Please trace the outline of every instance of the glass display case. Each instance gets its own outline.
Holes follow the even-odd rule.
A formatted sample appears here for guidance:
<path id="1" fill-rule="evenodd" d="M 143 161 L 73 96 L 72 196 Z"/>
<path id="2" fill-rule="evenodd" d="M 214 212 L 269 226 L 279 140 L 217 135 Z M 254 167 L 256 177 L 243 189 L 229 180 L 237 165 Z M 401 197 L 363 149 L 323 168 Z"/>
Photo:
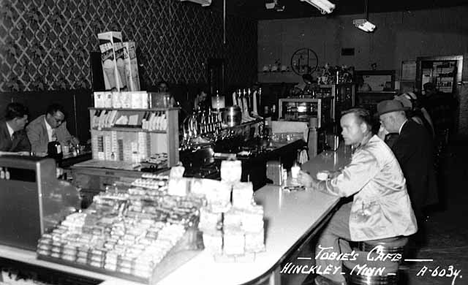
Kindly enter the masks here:
<path id="1" fill-rule="evenodd" d="M 31 250 L 36 250 L 37 242 L 41 235 L 50 231 L 66 216 L 80 208 L 80 202 L 79 191 L 68 182 L 56 179 L 56 162 L 52 159 L 32 156 L 2 155 L 0 159 L 0 227 L 0 244 Z"/>
<path id="2" fill-rule="evenodd" d="M 296 121 L 311 122 L 311 119 L 317 118 L 316 128 L 321 128 L 332 123 L 333 123 L 334 114 L 333 101 L 333 97 L 326 98 L 319 99 L 303 98 L 285 98 L 279 99 L 279 108 L 278 112 L 280 120 L 292 121 Z"/>
<path id="3" fill-rule="evenodd" d="M 365 108 L 371 112 L 371 114 L 375 114 L 376 112 L 376 107 L 378 103 L 384 100 L 391 100 L 399 93 L 396 91 L 384 91 L 380 92 L 366 92 L 358 93 L 358 95 L 356 99 L 356 104 L 360 106 Z"/>
<path id="4" fill-rule="evenodd" d="M 319 85 L 317 94 L 317 98 L 326 98 L 333 97 L 332 105 L 333 121 L 335 122 L 339 122 L 341 111 L 345 110 L 355 106 L 355 83 L 343 83 L 341 84 L 323 85 Z"/>

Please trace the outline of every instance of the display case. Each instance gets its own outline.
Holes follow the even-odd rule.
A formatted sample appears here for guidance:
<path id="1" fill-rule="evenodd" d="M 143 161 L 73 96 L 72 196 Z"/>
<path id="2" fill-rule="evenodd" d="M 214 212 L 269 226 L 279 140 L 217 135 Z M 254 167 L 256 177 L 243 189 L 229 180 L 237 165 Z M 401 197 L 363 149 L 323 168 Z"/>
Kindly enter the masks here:
<path id="1" fill-rule="evenodd" d="M 381 101 L 392 99 L 398 93 L 395 89 L 395 70 L 361 70 L 356 72 L 356 80 L 358 83 L 356 97 L 356 104 L 369 110 L 375 114 L 377 103 Z"/>
<path id="2" fill-rule="evenodd" d="M 302 98 L 285 98 L 279 99 L 279 119 L 289 121 L 298 121 L 311 122 L 311 119 L 316 118 L 317 120 L 316 127 L 321 128 L 326 125 L 333 123 L 334 114 L 333 101 L 333 97 L 329 97 L 327 98 L 318 99 Z"/>
<path id="3" fill-rule="evenodd" d="M 169 167 L 176 165 L 179 160 L 178 108 L 124 109 L 126 108 L 90 108 L 91 128 L 91 142 L 92 146 L 93 160 L 98 160 L 127 163 L 139 163 L 157 156 L 162 165 L 166 159 L 166 165 L 160 166 Z"/>
<path id="4" fill-rule="evenodd" d="M 194 195 L 175 195 L 171 192 L 174 187 L 168 177 L 148 174 L 131 182 L 113 187 L 94 197 L 93 202 L 89 208 L 69 215 L 49 233 L 42 235 L 36 242 L 37 247 L 36 252 L 39 259 L 142 283 L 147 284 L 155 284 L 161 279 L 200 253 L 203 248 L 201 238 L 198 230 L 199 210 L 204 201 L 202 197 Z"/>
<path id="5" fill-rule="evenodd" d="M 379 92 L 360 92 L 356 97 L 356 105 L 363 107 L 370 111 L 373 115 L 376 111 L 376 107 L 378 103 L 384 100 L 391 100 L 399 93 L 396 91 L 383 91 Z"/>
<path id="6" fill-rule="evenodd" d="M 354 106 L 355 106 L 355 83 L 343 83 L 341 84 L 323 85 L 319 85 L 317 94 L 317 98 L 325 98 L 332 97 L 333 99 L 332 105 L 333 121 L 335 122 L 339 122 L 341 112 Z"/>
<path id="7" fill-rule="evenodd" d="M 0 243 L 6 245 L 34 251 L 38 240 L 43 233 L 47 233 L 67 215 L 80 208 L 79 191 L 68 182 L 56 179 L 56 162 L 50 158 L 11 155 L 9 156 L 0 156 Z"/>

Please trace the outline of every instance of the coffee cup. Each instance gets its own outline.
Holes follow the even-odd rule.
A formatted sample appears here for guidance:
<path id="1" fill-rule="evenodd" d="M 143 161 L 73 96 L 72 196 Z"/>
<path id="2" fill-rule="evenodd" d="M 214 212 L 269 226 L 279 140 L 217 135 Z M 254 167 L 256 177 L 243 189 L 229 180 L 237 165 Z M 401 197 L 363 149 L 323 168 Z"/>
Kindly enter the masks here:
<path id="1" fill-rule="evenodd" d="M 324 181 L 328 179 L 329 178 L 329 174 L 331 174 L 327 171 L 319 171 L 316 176 L 317 179 L 321 181 Z"/>

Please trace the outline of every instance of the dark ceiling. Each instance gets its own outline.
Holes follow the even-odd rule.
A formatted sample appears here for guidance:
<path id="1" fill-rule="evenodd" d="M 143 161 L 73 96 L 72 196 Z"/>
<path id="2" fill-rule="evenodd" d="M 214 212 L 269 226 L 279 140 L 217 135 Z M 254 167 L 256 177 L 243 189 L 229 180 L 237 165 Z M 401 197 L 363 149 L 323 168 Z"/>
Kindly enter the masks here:
<path id="1" fill-rule="evenodd" d="M 227 13 L 242 15 L 259 20 L 276 19 L 299 18 L 307 17 L 322 16 L 318 10 L 313 6 L 299 0 L 278 0 L 279 6 L 285 6 L 284 11 L 267 10 L 265 6 L 265 2 L 273 2 L 273 0 L 212 0 L 212 8 L 221 10 L 223 6 L 223 1 L 226 1 L 226 7 Z M 451 7 L 455 6 L 468 5 L 468 0 L 368 0 L 368 12 L 373 13 L 399 11 L 408 11 L 430 9 L 445 7 Z M 326 15 L 328 17 L 332 17 L 335 15 L 345 15 L 366 13 L 366 0 L 329 0 L 337 6 L 332 14 Z"/>

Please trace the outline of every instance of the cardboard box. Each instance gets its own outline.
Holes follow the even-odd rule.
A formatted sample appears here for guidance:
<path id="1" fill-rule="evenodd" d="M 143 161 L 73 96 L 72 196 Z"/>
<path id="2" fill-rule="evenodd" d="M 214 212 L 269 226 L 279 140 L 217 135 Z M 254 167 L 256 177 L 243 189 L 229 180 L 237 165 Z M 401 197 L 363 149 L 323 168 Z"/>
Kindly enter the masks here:
<path id="1" fill-rule="evenodd" d="M 123 45 L 124 51 L 125 69 L 126 75 L 127 89 L 131 91 L 140 91 L 140 82 L 138 70 L 138 66 L 136 52 L 136 47 L 135 42 L 124 42 Z"/>
<path id="2" fill-rule="evenodd" d="M 117 64 L 118 59 L 117 56 L 121 57 L 123 61 L 122 35 L 121 32 L 110 32 L 98 33 L 99 47 L 101 52 L 101 56 L 103 71 L 105 86 L 106 90 L 113 91 L 119 91 L 123 86 L 119 71 Z M 116 52 L 116 43 L 121 43 L 117 45 L 117 55 Z"/>
<path id="3" fill-rule="evenodd" d="M 124 53 L 124 47 L 122 42 L 115 42 L 114 45 L 114 51 L 116 59 L 116 65 L 118 73 L 118 76 L 120 80 L 118 90 L 120 91 L 124 91 L 129 90 L 127 82 L 126 71 Z"/>
<path id="4" fill-rule="evenodd" d="M 104 104 L 105 92 L 94 92 L 94 107 L 99 108 L 103 108 L 104 106 Z"/>
<path id="5" fill-rule="evenodd" d="M 113 92 L 106 91 L 105 93 L 104 91 L 104 106 L 102 107 L 107 108 L 112 108 L 112 102 L 113 96 Z"/>

